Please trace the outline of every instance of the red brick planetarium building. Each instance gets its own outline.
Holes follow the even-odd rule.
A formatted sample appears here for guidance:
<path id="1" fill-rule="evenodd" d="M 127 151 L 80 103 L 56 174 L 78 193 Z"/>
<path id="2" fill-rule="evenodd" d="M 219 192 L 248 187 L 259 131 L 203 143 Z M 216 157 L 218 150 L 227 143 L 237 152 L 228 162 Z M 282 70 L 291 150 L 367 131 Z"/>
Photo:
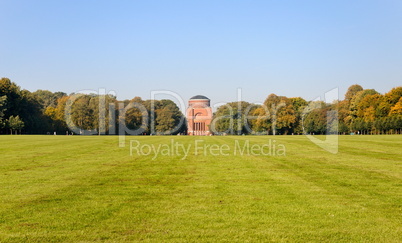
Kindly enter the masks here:
<path id="1" fill-rule="evenodd" d="M 188 131 L 187 132 L 188 135 L 211 135 L 210 126 L 212 119 L 212 109 L 210 106 L 210 99 L 205 96 L 201 95 L 197 95 L 190 98 L 189 102 L 189 106 L 186 113 Z"/>

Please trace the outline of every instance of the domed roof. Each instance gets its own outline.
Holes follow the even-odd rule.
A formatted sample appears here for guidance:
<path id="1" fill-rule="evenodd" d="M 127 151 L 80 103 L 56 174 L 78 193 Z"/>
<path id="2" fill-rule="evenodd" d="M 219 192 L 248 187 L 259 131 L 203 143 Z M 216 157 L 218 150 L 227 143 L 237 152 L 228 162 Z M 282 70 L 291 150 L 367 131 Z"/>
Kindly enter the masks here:
<path id="1" fill-rule="evenodd" d="M 210 99 L 205 96 L 201 95 L 197 95 L 192 97 L 191 96 L 190 100 L 197 100 L 195 99 L 204 100 L 208 100 Z"/>

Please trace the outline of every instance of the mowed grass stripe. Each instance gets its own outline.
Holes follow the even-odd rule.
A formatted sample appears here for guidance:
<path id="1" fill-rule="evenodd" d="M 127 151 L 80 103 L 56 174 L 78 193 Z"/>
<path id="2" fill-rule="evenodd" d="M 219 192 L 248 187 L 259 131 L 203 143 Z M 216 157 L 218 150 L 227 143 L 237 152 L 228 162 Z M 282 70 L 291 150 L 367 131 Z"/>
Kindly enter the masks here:
<path id="1" fill-rule="evenodd" d="M 47 142 L 40 141 L 41 145 L 50 145 L 45 156 L 37 162 L 51 167 L 44 170 L 40 167 L 22 167 L 43 150 L 41 146 L 24 155 L 24 160 L 7 152 L 8 159 L 7 166 L 1 166 L 1 175 L 10 173 L 14 176 L 2 176 L 1 185 L 16 184 L 15 188 L 1 187 L 1 193 L 7 196 L 8 209 L 1 210 L 0 237 L 7 241 L 105 241 L 145 240 L 150 241 L 316 241 L 369 241 L 398 242 L 400 238 L 400 204 L 397 200 L 401 191 L 400 178 L 387 175 L 388 171 L 401 167 L 387 165 L 387 161 L 360 155 L 341 150 L 338 155 L 327 154 L 301 136 L 276 136 L 277 143 L 286 144 L 287 156 L 215 156 L 191 153 L 188 157 L 182 160 L 180 156 L 161 156 L 152 161 L 152 156 L 129 156 L 129 146 L 119 149 L 117 137 L 79 137 L 55 136 Z M 185 144 L 194 143 L 194 139 L 204 139 L 206 144 L 233 145 L 236 139 L 244 141 L 249 138 L 251 143 L 264 143 L 271 137 L 247 137 L 128 137 L 127 141 L 132 139 L 151 144 L 169 144 L 171 139 Z M 366 167 L 381 162 L 382 172 L 370 171 Z M 35 143 L 31 137 L 20 136 L 22 144 Z M 359 142 L 347 138 L 340 144 Z M 17 142 L 9 145 L 15 154 Z M 57 152 L 65 159 L 61 160 L 52 154 Z M 391 160 L 398 166 L 398 157 Z M 26 197 L 21 193 L 24 189 L 28 193 Z M 37 195 L 29 195 L 29 191 L 35 191 Z M 16 167 L 23 170 L 13 171 Z M 29 182 L 32 188 L 26 188 Z M 55 166 L 63 163 L 64 167 Z"/>

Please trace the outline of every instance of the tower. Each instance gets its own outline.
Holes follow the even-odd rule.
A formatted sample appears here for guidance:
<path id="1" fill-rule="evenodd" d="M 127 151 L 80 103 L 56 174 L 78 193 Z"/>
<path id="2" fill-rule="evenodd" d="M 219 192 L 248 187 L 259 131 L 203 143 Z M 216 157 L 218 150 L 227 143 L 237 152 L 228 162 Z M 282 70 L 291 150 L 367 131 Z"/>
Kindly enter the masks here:
<path id="1" fill-rule="evenodd" d="M 212 110 L 210 106 L 210 99 L 202 95 L 197 95 L 190 98 L 186 115 L 187 120 L 188 124 L 188 130 L 187 135 L 211 135 L 210 129 L 210 125 L 212 120 Z"/>

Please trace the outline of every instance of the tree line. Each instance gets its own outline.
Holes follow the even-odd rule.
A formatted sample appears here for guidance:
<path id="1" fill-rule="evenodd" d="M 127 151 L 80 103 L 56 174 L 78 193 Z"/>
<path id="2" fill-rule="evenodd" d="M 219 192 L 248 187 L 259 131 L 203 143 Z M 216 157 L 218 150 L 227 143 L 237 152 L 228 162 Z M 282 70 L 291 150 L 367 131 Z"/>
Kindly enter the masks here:
<path id="1" fill-rule="evenodd" d="M 140 135 L 143 134 L 172 134 L 185 133 L 186 127 L 183 115 L 176 104 L 170 100 L 142 100 L 139 96 L 130 100 L 118 101 L 115 96 L 109 95 L 87 94 L 72 94 L 68 95 L 62 92 L 53 92 L 46 90 L 38 90 L 34 92 L 23 90 L 16 84 L 7 78 L 0 79 L 0 134 L 7 134 L 13 133 L 36 134 L 122 134 L 119 129 L 128 134 Z M 71 131 L 74 126 L 78 127 L 78 130 Z M 104 113 L 104 119 L 99 115 Z M 102 111 L 102 103 L 105 104 Z"/>
<path id="2" fill-rule="evenodd" d="M 402 130 L 402 86 L 396 87 L 383 95 L 373 89 L 365 89 L 361 86 L 357 84 L 349 87 L 345 95 L 344 100 L 336 100 L 330 103 L 319 101 L 308 102 L 300 97 L 292 98 L 270 94 L 266 99 L 264 103 L 259 105 L 249 103 L 244 101 L 228 103 L 218 108 L 214 116 L 212 127 L 217 133 L 232 134 L 307 134 L 329 134 L 333 133 L 344 134 L 401 134 Z"/>
<path id="3" fill-rule="evenodd" d="M 166 134 L 184 134 L 187 130 L 185 118 L 176 104 L 170 100 L 142 100 L 139 96 L 129 100 L 118 101 L 115 96 L 94 94 L 67 94 L 63 92 L 53 92 L 46 90 L 39 90 L 32 92 L 22 89 L 18 85 L 6 78 L 0 78 L 0 134 L 73 134 L 131 134 L 135 135 Z M 402 130 L 402 87 L 396 87 L 383 95 L 372 89 L 365 89 L 357 84 L 349 87 L 343 100 L 339 100 L 329 103 L 318 101 L 309 102 L 300 97 L 289 97 L 270 94 L 262 104 L 254 104 L 244 101 L 228 103 L 219 107 L 214 114 L 210 129 L 215 134 L 305 134 L 325 134 L 332 133 L 347 134 L 351 133 L 364 134 L 400 134 Z"/>

